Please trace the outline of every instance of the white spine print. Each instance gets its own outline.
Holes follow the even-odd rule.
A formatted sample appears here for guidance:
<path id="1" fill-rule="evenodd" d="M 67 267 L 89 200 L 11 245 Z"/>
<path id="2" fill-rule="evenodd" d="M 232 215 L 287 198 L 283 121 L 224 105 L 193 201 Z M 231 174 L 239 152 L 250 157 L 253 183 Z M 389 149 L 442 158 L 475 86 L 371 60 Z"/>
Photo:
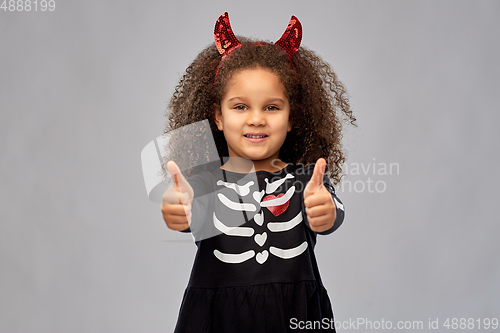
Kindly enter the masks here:
<path id="1" fill-rule="evenodd" d="M 302 244 L 294 248 L 288 249 L 282 249 L 271 246 L 269 249 L 269 252 L 274 255 L 280 258 L 285 259 L 290 259 L 295 257 L 301 254 L 307 249 L 308 245 L 306 241 L 305 240 Z"/>
<path id="2" fill-rule="evenodd" d="M 258 203 L 260 203 L 262 198 L 265 193 L 265 191 L 263 190 L 260 192 L 257 191 L 253 192 L 253 196 L 254 200 Z"/>
<path id="3" fill-rule="evenodd" d="M 232 189 L 238 194 L 242 196 L 245 196 L 249 194 L 250 190 L 249 187 L 255 183 L 251 181 L 244 185 L 239 185 L 235 183 L 231 183 L 222 181 L 223 180 L 218 180 L 217 183 L 218 186 L 222 186 L 222 185 L 228 188 Z"/>
<path id="4" fill-rule="evenodd" d="M 256 261 L 260 264 L 262 264 L 268 259 L 269 253 L 267 250 L 265 250 L 257 254 L 256 257 Z"/>
<path id="5" fill-rule="evenodd" d="M 254 233 L 254 229 L 247 227 L 229 227 L 223 224 L 216 216 L 215 212 L 214 211 L 213 217 L 213 221 L 216 228 L 223 233 L 227 235 L 232 236 L 251 237 Z"/>
<path id="6" fill-rule="evenodd" d="M 267 234 L 268 233 L 264 232 L 261 234 L 256 234 L 254 238 L 255 242 L 260 246 L 262 247 L 265 243 L 267 239 Z"/>
<path id="7" fill-rule="evenodd" d="M 241 263 L 255 256 L 255 251 L 251 250 L 238 254 L 233 254 L 223 253 L 217 250 L 214 250 L 214 254 L 217 258 L 223 262 L 228 263 L 234 264 Z"/>
<path id="8" fill-rule="evenodd" d="M 255 214 L 254 218 L 254 222 L 260 226 L 262 226 L 264 222 L 264 213 L 262 212 Z"/>
<path id="9" fill-rule="evenodd" d="M 291 174 L 287 174 L 284 178 L 277 180 L 271 183 L 270 184 L 267 178 L 265 178 L 266 186 L 266 193 L 268 193 L 269 194 L 274 192 L 288 179 L 294 178 L 295 177 Z"/>
<path id="10" fill-rule="evenodd" d="M 292 229 L 296 226 L 301 223 L 303 219 L 301 210 L 294 218 L 286 222 L 271 222 L 267 224 L 267 228 L 272 232 L 278 232 L 287 231 Z"/>
<path id="11" fill-rule="evenodd" d="M 234 202 L 229 199 L 224 195 L 222 193 L 218 193 L 218 197 L 221 202 L 227 207 L 230 209 L 238 211 L 249 211 L 253 212 L 257 210 L 256 206 L 254 204 L 248 203 L 239 203 Z"/>

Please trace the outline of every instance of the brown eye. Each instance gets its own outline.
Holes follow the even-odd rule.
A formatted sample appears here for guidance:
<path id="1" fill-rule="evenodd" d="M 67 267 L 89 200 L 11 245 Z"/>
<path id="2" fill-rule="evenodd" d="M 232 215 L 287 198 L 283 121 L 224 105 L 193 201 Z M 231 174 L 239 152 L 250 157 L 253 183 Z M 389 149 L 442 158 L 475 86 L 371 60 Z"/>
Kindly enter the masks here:
<path id="1" fill-rule="evenodd" d="M 279 110 L 279 108 L 275 106 L 268 106 L 266 109 L 266 110 L 273 111 Z"/>
<path id="2" fill-rule="evenodd" d="M 243 105 L 238 105 L 234 107 L 236 108 L 234 109 L 239 110 L 246 110 L 246 107 Z"/>

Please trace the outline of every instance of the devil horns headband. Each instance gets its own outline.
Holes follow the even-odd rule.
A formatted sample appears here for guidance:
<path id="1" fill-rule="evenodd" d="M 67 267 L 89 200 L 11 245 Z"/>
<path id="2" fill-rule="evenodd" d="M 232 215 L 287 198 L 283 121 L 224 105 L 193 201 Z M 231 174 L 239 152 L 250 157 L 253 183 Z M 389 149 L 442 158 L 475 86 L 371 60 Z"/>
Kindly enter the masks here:
<path id="1" fill-rule="evenodd" d="M 221 62 L 233 51 L 242 45 L 235 36 L 232 30 L 227 12 L 226 12 L 220 16 L 216 22 L 214 32 L 214 37 L 216 46 L 219 52 L 222 56 Z M 274 45 L 286 52 L 293 68 L 292 58 L 299 49 L 302 37 L 302 27 L 300 21 L 294 16 L 292 16 L 286 29 L 281 38 L 274 43 Z M 220 63 L 216 71 L 215 80 L 216 80 L 220 66 Z"/>

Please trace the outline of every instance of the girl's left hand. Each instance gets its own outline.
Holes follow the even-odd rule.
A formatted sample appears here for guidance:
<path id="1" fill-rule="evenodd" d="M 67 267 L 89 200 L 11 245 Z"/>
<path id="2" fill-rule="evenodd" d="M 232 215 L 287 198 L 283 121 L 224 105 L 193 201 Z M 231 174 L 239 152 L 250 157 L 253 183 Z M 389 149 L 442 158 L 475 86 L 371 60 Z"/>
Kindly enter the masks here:
<path id="1" fill-rule="evenodd" d="M 320 157 L 316 163 L 312 176 L 304 190 L 304 203 L 306 208 L 306 212 L 311 230 L 318 232 L 322 232 L 332 228 L 336 218 L 336 206 L 330 193 L 323 184 L 323 179 L 326 166 L 326 160 Z"/>

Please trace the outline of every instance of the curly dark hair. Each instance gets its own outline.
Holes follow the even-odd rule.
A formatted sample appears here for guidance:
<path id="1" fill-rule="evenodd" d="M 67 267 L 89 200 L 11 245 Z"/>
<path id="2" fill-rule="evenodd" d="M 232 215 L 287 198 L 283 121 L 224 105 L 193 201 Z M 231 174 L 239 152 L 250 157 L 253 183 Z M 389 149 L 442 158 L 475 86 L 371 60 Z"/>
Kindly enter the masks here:
<path id="1" fill-rule="evenodd" d="M 165 129 L 165 133 L 208 118 L 219 156 L 228 156 L 228 148 L 223 133 L 219 131 L 215 123 L 215 110 L 220 107 L 227 83 L 235 72 L 245 69 L 260 68 L 266 69 L 277 75 L 283 85 L 290 104 L 290 116 L 293 123 L 292 129 L 288 134 L 279 154 L 281 160 L 288 163 L 309 165 L 316 162 L 318 158 L 323 157 L 327 163 L 326 175 L 336 184 L 340 182 L 342 175 L 342 166 L 345 161 L 345 155 L 342 151 L 342 129 L 345 122 L 356 126 L 345 88 L 329 65 L 314 52 L 302 46 L 290 61 L 287 54 L 272 43 L 253 40 L 238 36 L 242 46 L 236 49 L 221 62 L 221 57 L 214 43 L 205 48 L 188 67 L 177 86 L 166 111 L 168 121 Z M 185 165 L 203 165 L 203 150 L 207 147 L 199 147 L 200 140 L 196 140 L 198 147 L 190 146 L 191 139 L 184 137 L 170 140 L 169 152 L 164 164 L 169 160 L 184 161 Z M 217 68 L 218 73 L 215 81 Z"/>

